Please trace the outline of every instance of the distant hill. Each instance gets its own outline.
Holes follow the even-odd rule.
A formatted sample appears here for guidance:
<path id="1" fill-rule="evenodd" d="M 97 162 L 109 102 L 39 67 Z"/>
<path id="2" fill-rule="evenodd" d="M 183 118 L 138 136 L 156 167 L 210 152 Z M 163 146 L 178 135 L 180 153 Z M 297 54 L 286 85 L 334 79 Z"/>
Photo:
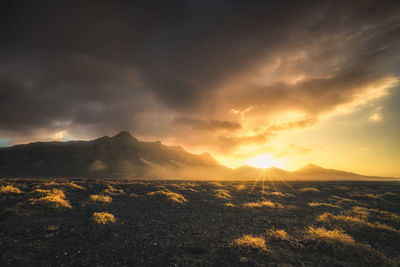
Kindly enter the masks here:
<path id="1" fill-rule="evenodd" d="M 358 180 L 368 178 L 365 176 L 363 176 L 355 173 L 338 170 L 333 169 L 329 169 L 323 168 L 317 165 L 311 163 L 307 165 L 306 165 L 299 169 L 293 172 L 292 173 L 293 176 L 299 178 L 308 179 L 317 178 L 321 177 L 326 179 L 343 180 L 347 180 L 349 179 L 354 180 Z"/>
<path id="2" fill-rule="evenodd" d="M 275 167 L 263 169 L 249 166 L 242 166 L 236 169 L 231 169 L 222 165 L 208 153 L 198 154 L 189 153 L 179 146 L 166 146 L 159 142 L 141 142 L 128 132 L 124 131 L 112 137 L 105 136 L 91 141 L 45 142 L 39 142 L 0 148 L 0 177 L 82 177 L 105 178 L 126 178 L 161 179 L 165 178 L 176 179 L 230 179 L 253 180 L 257 179 L 290 180 L 314 180 L 318 179 L 333 180 L 353 180 L 378 179 L 379 177 L 362 176 L 354 173 L 331 169 L 326 169 L 313 164 L 309 164 L 293 172 L 289 172 Z"/>
<path id="3" fill-rule="evenodd" d="M 360 180 L 381 179 L 381 177 L 367 176 L 360 175 L 355 173 L 343 171 L 332 169 L 326 169 L 314 164 L 308 164 L 297 170 L 292 172 L 286 171 L 276 167 L 272 167 L 263 169 L 250 166 L 242 166 L 236 169 L 232 173 L 232 177 L 239 179 L 246 179 L 289 180 L 356 180 Z M 394 179 L 392 178 L 386 178 L 389 179 Z"/>

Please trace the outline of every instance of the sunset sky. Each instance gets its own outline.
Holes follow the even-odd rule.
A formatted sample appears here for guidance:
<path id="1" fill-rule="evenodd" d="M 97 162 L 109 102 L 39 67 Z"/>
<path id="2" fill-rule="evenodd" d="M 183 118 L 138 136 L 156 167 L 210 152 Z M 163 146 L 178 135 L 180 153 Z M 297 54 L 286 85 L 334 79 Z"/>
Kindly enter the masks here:
<path id="1" fill-rule="evenodd" d="M 128 130 L 140 140 L 158 140 L 168 145 L 180 145 L 192 153 L 209 152 L 224 165 L 233 167 L 265 160 L 267 166 L 277 166 L 291 171 L 311 162 L 325 167 L 357 172 L 362 174 L 400 177 L 400 1 L 260 1 L 188 0 L 183 1 L 11 1 L 0 3 L 0 146 L 37 141 L 83 139 L 87 140 Z"/>

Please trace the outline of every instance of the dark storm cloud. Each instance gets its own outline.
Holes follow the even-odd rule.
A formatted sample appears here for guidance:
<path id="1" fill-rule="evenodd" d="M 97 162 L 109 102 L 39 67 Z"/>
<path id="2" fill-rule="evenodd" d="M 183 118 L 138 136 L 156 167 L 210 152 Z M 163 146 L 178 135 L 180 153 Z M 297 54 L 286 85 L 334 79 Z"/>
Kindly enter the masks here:
<path id="1" fill-rule="evenodd" d="M 80 136 L 84 129 L 94 136 L 126 129 L 154 136 L 177 136 L 174 127 L 185 125 L 213 130 L 249 130 L 234 118 L 228 116 L 229 110 L 256 106 L 253 112 L 262 112 L 267 117 L 278 110 L 294 108 L 306 112 L 310 122 L 315 122 L 319 114 L 333 109 L 340 104 L 351 102 L 364 87 L 386 77 L 399 75 L 393 66 L 399 62 L 400 1 L 281 1 L 277 2 L 257 1 L 28 1 L 11 1 L 0 6 L 0 27 L 2 39 L 0 43 L 0 132 L 7 137 L 32 135 L 36 131 L 45 129 L 49 131 L 67 130 Z M 264 143 L 271 137 L 269 133 L 257 133 L 252 137 L 229 136 L 215 137 L 224 147 L 247 143 Z M 265 66 L 271 66 L 263 82 L 254 83 L 254 79 L 260 76 Z M 304 76 L 298 83 L 289 83 L 298 73 Z"/>
<path id="2" fill-rule="evenodd" d="M 131 109 L 129 100 L 141 95 L 141 102 L 135 103 L 134 111 L 143 109 L 145 98 L 139 90 L 132 90 L 128 88 L 134 88 L 138 82 L 135 74 L 135 70 L 129 67 L 110 65 L 93 57 L 84 55 L 72 55 L 72 56 L 54 61 L 51 68 L 34 70 L 35 76 L 24 77 L 25 70 L 17 68 L 13 73 L 7 73 L 0 77 L 0 89 L 1 99 L 0 112 L 8 115 L 1 117 L 0 122 L 3 127 L 10 130 L 28 130 L 33 127 L 54 127 L 62 123 L 77 124 L 94 124 L 103 121 L 109 125 L 120 122 L 121 126 L 129 119 L 126 115 L 115 122 L 112 113 L 120 111 L 124 113 Z"/>

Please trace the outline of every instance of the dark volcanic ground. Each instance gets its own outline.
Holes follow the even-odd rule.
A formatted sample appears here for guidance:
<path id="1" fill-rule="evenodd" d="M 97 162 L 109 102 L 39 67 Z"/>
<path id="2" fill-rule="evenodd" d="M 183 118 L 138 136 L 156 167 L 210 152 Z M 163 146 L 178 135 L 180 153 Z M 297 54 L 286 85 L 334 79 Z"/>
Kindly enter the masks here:
<path id="1" fill-rule="evenodd" d="M 70 179 L 10 179 L 0 179 L 0 265 L 6 266 L 242 266 L 397 266 L 400 262 L 400 182 L 276 182 L 264 181 L 264 192 L 262 182 L 226 182 L 168 181 L 125 181 Z M 104 223 L 94 220 L 94 212 L 107 212 L 115 217 Z M 106 196 L 104 203 L 93 195 Z"/>

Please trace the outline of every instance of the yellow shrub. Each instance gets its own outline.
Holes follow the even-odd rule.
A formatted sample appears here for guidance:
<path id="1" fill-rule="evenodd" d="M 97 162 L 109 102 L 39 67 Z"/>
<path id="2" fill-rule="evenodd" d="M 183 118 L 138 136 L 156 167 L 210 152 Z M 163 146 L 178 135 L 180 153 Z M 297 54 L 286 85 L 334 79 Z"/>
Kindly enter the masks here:
<path id="1" fill-rule="evenodd" d="M 310 187 L 308 187 L 300 189 L 301 192 L 320 192 L 318 189 Z"/>
<path id="2" fill-rule="evenodd" d="M 160 191 L 156 191 L 147 193 L 147 195 L 152 196 L 163 196 L 170 200 L 175 202 L 182 203 L 188 202 L 183 195 L 176 193 L 173 192 L 168 190 L 158 190 Z"/>
<path id="3" fill-rule="evenodd" d="M 336 208 L 341 208 L 340 206 L 329 203 L 313 202 L 308 202 L 310 203 L 306 203 L 311 207 L 313 207 L 322 206 Z"/>
<path id="4" fill-rule="evenodd" d="M 251 208 L 269 207 L 272 208 L 283 208 L 283 207 L 280 203 L 268 201 L 262 201 L 260 202 L 248 202 L 243 204 L 244 207 Z"/>
<path id="5" fill-rule="evenodd" d="M 336 201 L 336 204 L 343 205 L 341 204 L 345 205 L 352 204 L 358 205 L 362 205 L 361 203 L 355 200 L 347 198 L 340 197 L 335 195 L 332 195 L 330 198 Z"/>
<path id="6" fill-rule="evenodd" d="M 241 237 L 236 239 L 231 242 L 231 246 L 237 247 L 246 248 L 258 249 L 262 251 L 267 251 L 266 243 L 264 238 L 260 237 L 256 237 L 251 235 L 245 235 Z"/>
<path id="7" fill-rule="evenodd" d="M 345 215 L 334 215 L 328 212 L 325 212 L 317 218 L 317 220 L 326 223 L 326 224 L 335 225 L 339 223 L 345 223 L 346 226 L 353 229 L 358 229 L 361 227 L 366 227 L 377 230 L 382 230 L 392 232 L 396 234 L 400 235 L 400 230 L 398 230 L 385 224 L 384 224 L 377 222 L 372 223 L 367 221 L 365 218 Z"/>
<path id="8" fill-rule="evenodd" d="M 108 184 L 106 189 L 103 191 L 106 193 L 114 195 L 121 194 L 122 194 L 125 192 L 121 189 L 117 189 L 112 186 L 113 185 Z"/>
<path id="9" fill-rule="evenodd" d="M 94 221 L 98 224 L 104 224 L 115 223 L 116 221 L 115 216 L 111 214 L 106 212 L 95 212 L 92 217 Z"/>
<path id="10" fill-rule="evenodd" d="M 16 194 L 21 194 L 22 192 L 19 188 L 15 187 L 12 185 L 7 185 L 5 186 L 1 186 L 0 191 L 0 193 L 5 194 L 11 194 L 9 193 Z"/>
<path id="11" fill-rule="evenodd" d="M 382 200 L 382 199 L 381 195 L 377 194 L 365 193 L 349 193 L 347 194 L 351 197 L 362 199 L 369 199 L 378 200 Z"/>
<path id="12" fill-rule="evenodd" d="M 71 188 L 83 190 L 85 188 L 81 186 L 76 184 L 77 183 L 71 182 L 64 182 L 48 181 L 50 182 L 45 182 L 44 185 L 47 186 L 64 186 L 71 187 Z"/>
<path id="13" fill-rule="evenodd" d="M 231 199 L 232 197 L 229 192 L 228 190 L 222 189 L 216 189 L 215 191 L 214 189 L 215 196 L 222 199 Z"/>
<path id="14" fill-rule="evenodd" d="M 343 232 L 345 231 L 339 229 L 329 230 L 328 230 L 322 227 L 315 228 L 311 226 L 307 228 L 307 234 L 306 238 L 308 239 L 320 241 L 332 244 L 333 243 L 351 244 L 355 244 L 353 237 Z"/>
<path id="15" fill-rule="evenodd" d="M 82 190 L 85 188 L 73 182 L 67 182 L 69 183 L 65 183 L 65 185 L 70 187 L 73 188 Z"/>
<path id="16" fill-rule="evenodd" d="M 44 195 L 38 199 L 29 199 L 32 204 L 42 203 L 40 204 L 49 204 L 57 208 L 61 207 L 68 208 L 72 208 L 70 204 L 66 199 L 65 195 L 63 191 L 59 189 L 43 190 L 45 189 L 37 189 L 33 192 L 36 192 L 42 195 Z"/>
<path id="17" fill-rule="evenodd" d="M 294 197 L 294 195 L 289 193 L 284 193 L 276 191 L 271 192 L 267 191 L 263 191 L 263 194 L 268 195 L 276 196 L 281 197 Z"/>
<path id="18" fill-rule="evenodd" d="M 331 223 L 336 220 L 354 223 L 364 223 L 364 220 L 361 218 L 352 216 L 340 215 L 334 215 L 328 212 L 325 212 L 316 219 L 319 221 L 321 221 L 327 223 Z"/>
<path id="19" fill-rule="evenodd" d="M 102 203 L 108 203 L 112 202 L 112 198 L 108 196 L 104 195 L 90 195 L 90 199 L 95 202 Z"/>
<path id="20" fill-rule="evenodd" d="M 271 229 L 267 234 L 269 236 L 273 238 L 273 239 L 282 240 L 289 240 L 289 236 L 286 231 L 282 229 L 280 230 Z"/>
<path id="21" fill-rule="evenodd" d="M 246 185 L 237 185 L 236 188 L 236 190 L 242 190 L 246 189 Z"/>

